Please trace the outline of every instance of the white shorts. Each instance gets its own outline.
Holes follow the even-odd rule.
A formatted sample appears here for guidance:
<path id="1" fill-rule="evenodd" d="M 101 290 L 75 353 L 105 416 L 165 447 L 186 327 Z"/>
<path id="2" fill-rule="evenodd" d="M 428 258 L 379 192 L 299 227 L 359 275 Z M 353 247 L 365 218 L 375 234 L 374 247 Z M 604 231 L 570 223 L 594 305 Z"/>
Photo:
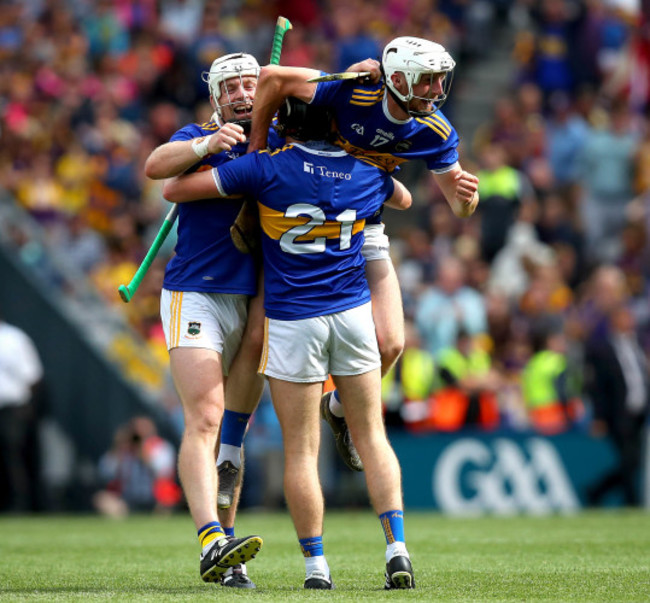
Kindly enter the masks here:
<path id="1" fill-rule="evenodd" d="M 321 382 L 327 380 L 329 374 L 337 376 L 346 376 L 362 374 L 380 367 L 381 364 L 370 302 L 349 310 L 324 316 L 292 321 L 265 318 L 264 348 L 258 372 L 270 377 L 292 382 L 304 383 Z"/>
<path id="2" fill-rule="evenodd" d="M 240 345 L 247 318 L 249 296 L 248 295 L 173 291 L 163 289 L 161 295 L 161 318 L 168 350 L 179 347 L 188 347 L 210 349 L 221 354 L 224 373 L 227 375 L 232 360 Z"/>
<path id="3" fill-rule="evenodd" d="M 364 243 L 362 247 L 361 252 L 366 261 L 381 260 L 390 260 L 389 244 L 389 240 L 388 236 L 384 234 L 385 226 L 382 222 L 378 224 L 367 224 L 364 228 Z"/>

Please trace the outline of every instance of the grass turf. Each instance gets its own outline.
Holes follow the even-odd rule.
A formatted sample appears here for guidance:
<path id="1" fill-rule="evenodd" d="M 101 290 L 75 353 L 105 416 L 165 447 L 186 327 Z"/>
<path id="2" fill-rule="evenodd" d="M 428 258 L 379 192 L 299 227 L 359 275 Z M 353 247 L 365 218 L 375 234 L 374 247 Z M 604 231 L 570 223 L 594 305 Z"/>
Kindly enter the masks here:
<path id="1" fill-rule="evenodd" d="M 329 512 L 325 524 L 325 549 L 336 587 L 335 592 L 303 590 L 304 566 L 288 514 L 241 513 L 237 525 L 238 535 L 258 533 L 266 540 L 260 555 L 249 564 L 249 573 L 259 587 L 251 592 L 203 584 L 198 575 L 198 545 L 189 515 L 166 517 L 140 516 L 117 522 L 93 516 L 0 517 L 0 601 L 44 600 L 195 601 L 225 600 L 266 601 L 331 600 L 493 601 L 650 601 L 650 514 L 641 511 L 588 512 L 573 516 L 454 519 L 435 514 L 407 512 L 406 531 L 418 587 L 413 591 L 383 591 L 384 539 L 378 520 L 369 512 Z"/>

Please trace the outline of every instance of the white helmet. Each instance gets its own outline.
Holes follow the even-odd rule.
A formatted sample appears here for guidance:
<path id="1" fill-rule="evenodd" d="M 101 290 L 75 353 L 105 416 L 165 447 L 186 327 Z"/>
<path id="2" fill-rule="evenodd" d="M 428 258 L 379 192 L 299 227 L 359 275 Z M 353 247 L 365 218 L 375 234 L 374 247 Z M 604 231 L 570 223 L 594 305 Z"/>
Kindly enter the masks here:
<path id="1" fill-rule="evenodd" d="M 421 116 L 431 114 L 440 108 L 446 99 L 452 82 L 455 62 L 443 46 L 434 42 L 416 37 L 405 36 L 396 38 L 385 46 L 382 57 L 382 66 L 385 77 L 385 82 L 392 94 L 405 105 L 407 112 L 412 115 Z M 408 107 L 410 101 L 414 98 L 418 98 L 413 93 L 413 85 L 419 83 L 423 75 L 432 75 L 445 72 L 446 76 L 443 86 L 443 92 L 434 102 L 434 107 L 433 111 L 423 112 L 411 111 Z M 408 92 L 405 96 L 397 90 L 391 78 L 393 74 L 398 72 L 404 73 L 408 87 Z"/>
<path id="2" fill-rule="evenodd" d="M 243 77 L 249 76 L 257 78 L 260 72 L 260 67 L 257 61 L 252 55 L 244 53 L 234 53 L 220 57 L 212 62 L 209 72 L 202 72 L 202 78 L 208 85 L 211 96 L 214 100 L 218 116 L 223 121 L 222 111 L 223 107 L 233 104 L 228 96 L 228 103 L 220 104 L 219 99 L 222 93 L 222 83 L 232 78 L 237 77 L 242 81 Z"/>

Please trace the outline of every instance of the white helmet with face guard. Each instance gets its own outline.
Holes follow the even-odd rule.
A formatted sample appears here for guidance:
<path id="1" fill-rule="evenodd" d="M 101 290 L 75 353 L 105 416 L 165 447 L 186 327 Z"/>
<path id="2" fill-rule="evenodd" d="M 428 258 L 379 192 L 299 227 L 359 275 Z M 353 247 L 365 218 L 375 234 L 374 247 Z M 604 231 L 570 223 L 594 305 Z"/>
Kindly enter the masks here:
<path id="1" fill-rule="evenodd" d="M 405 36 L 396 38 L 385 46 L 382 57 L 382 67 L 385 77 L 385 82 L 392 95 L 402 104 L 409 114 L 417 116 L 423 116 L 431 114 L 440 108 L 446 99 L 452 82 L 455 62 L 443 46 L 434 42 L 416 37 Z M 432 82 L 434 77 L 442 73 L 446 74 L 443 84 L 443 93 L 434 99 L 432 111 L 415 111 L 409 109 L 409 104 L 412 99 L 431 100 L 426 98 L 414 96 L 413 86 L 418 84 L 423 78 L 430 77 Z M 391 76 L 399 72 L 404 75 L 408 88 L 406 95 L 402 93 L 396 88 Z"/>
<path id="2" fill-rule="evenodd" d="M 238 78 L 243 89 L 245 88 L 243 78 L 246 77 L 259 77 L 260 67 L 257 61 L 252 55 L 244 53 L 234 53 L 220 57 L 213 62 L 209 72 L 202 72 L 202 78 L 208 85 L 211 97 L 214 101 L 218 116 L 222 122 L 224 121 L 223 114 L 223 108 L 229 106 L 233 108 L 235 114 L 234 106 L 242 105 L 242 100 L 232 101 L 230 95 L 226 86 L 221 85 L 232 78 Z M 221 104 L 219 100 L 225 91 L 227 98 L 227 102 Z M 252 101 L 252 97 L 248 100 Z"/>

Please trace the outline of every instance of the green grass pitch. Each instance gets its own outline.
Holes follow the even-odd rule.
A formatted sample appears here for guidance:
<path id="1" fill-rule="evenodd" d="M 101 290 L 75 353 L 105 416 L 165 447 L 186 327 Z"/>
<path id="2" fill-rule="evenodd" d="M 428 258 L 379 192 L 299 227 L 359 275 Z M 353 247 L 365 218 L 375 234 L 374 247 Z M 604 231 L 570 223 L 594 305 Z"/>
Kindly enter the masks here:
<path id="1" fill-rule="evenodd" d="M 384 539 L 378 520 L 369 512 L 328 512 L 325 523 L 325 549 L 336 587 L 335 592 L 303 590 L 304 565 L 288 513 L 241 513 L 237 525 L 238 535 L 257 533 L 266 540 L 262 551 L 249 565 L 249 573 L 259 586 L 256 591 L 241 591 L 202 583 L 198 575 L 198 544 L 190 517 L 181 513 L 169 518 L 142 515 L 118 522 L 93 516 L 0 517 L 0 601 L 47 601 L 90 600 L 145 601 L 303 601 L 307 600 L 352 601 L 408 600 L 423 601 L 650 601 L 650 513 L 628 511 L 590 512 L 572 516 L 456 519 L 428 513 L 406 512 L 407 542 L 414 565 L 417 587 L 414 591 L 383 591 Z"/>

